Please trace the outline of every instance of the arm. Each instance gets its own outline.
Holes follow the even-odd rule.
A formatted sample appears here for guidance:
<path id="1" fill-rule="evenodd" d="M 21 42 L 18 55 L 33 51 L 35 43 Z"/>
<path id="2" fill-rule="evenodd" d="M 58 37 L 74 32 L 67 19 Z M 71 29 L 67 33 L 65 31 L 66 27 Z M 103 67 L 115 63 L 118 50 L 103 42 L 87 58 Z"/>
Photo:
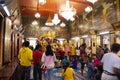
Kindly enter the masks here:
<path id="1" fill-rule="evenodd" d="M 120 75 L 120 69 L 114 67 L 113 70 L 115 74 Z"/>
<path id="2" fill-rule="evenodd" d="M 56 57 L 55 53 L 54 55 L 54 61 L 57 62 L 59 61 Z"/>
<path id="3" fill-rule="evenodd" d="M 42 54 L 41 62 L 44 62 L 45 57 L 45 53 Z"/>
<path id="4" fill-rule="evenodd" d="M 72 69 L 73 73 L 73 79 L 76 80 L 75 76 L 75 72 L 74 69 Z"/>
<path id="5" fill-rule="evenodd" d="M 31 49 L 29 52 L 29 60 L 32 61 L 33 61 L 33 53 Z"/>

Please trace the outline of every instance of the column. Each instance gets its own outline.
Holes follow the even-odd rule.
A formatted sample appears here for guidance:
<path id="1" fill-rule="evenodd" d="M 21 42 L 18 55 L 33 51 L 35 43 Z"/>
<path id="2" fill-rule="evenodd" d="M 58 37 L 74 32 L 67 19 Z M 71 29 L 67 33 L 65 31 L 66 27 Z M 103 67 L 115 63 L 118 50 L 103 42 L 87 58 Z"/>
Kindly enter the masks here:
<path id="1" fill-rule="evenodd" d="M 96 39 L 97 39 L 96 35 L 91 35 L 92 41 L 92 53 L 95 54 L 96 54 Z"/>
<path id="2" fill-rule="evenodd" d="M 117 10 L 117 20 L 120 21 L 120 0 L 116 0 L 116 4 Z"/>

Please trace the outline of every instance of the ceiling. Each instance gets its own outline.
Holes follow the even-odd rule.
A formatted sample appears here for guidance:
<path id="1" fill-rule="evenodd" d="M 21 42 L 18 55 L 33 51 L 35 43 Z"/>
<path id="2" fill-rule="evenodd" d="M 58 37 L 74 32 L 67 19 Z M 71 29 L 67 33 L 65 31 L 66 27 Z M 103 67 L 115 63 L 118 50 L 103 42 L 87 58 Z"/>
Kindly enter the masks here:
<path id="1" fill-rule="evenodd" d="M 37 34 L 37 37 L 39 37 L 38 34 L 43 35 L 43 34 L 45 31 L 40 30 L 43 28 L 38 29 L 38 28 L 33 29 L 31 28 L 30 27 L 31 22 L 36 18 L 34 16 L 36 12 L 39 12 L 41 16 L 40 19 L 40 26 L 38 27 L 42 27 L 46 26 L 41 24 L 45 23 L 48 17 L 49 16 L 53 18 L 54 14 L 57 13 L 58 13 L 59 17 L 63 22 L 63 19 L 66 25 L 67 23 L 67 27 L 65 28 L 61 28 L 57 30 L 56 29 L 57 36 L 61 36 L 66 38 L 67 37 L 69 38 L 73 36 L 78 35 L 89 34 L 91 29 L 96 31 L 107 30 L 112 29 L 111 24 L 113 22 L 117 21 L 116 10 L 115 8 L 116 4 L 115 0 L 98 0 L 94 5 L 86 0 L 70 0 L 70 6 L 73 6 L 76 10 L 76 14 L 78 17 L 78 19 L 75 18 L 75 21 L 71 22 L 68 21 L 63 18 L 59 13 L 59 9 L 63 7 L 65 5 L 66 1 L 67 0 L 46 0 L 46 3 L 44 5 L 38 4 L 38 0 L 20 0 L 20 9 L 22 17 L 22 21 L 23 27 L 25 24 L 25 36 L 31 36 L 35 37 Z M 93 14 L 92 11 L 90 13 L 86 13 L 85 10 L 85 8 L 88 6 L 92 6 L 94 10 Z M 97 32 L 92 32 L 95 33 Z M 116 13 L 113 13 L 114 12 Z M 93 20 L 95 21 L 92 21 Z M 62 33 L 64 34 L 61 34 Z M 65 34 L 67 35 L 64 35 Z"/>
<path id="2" fill-rule="evenodd" d="M 24 16 L 34 16 L 34 14 L 38 11 L 41 15 L 41 17 L 48 17 L 50 15 L 52 18 L 54 14 L 54 13 L 58 13 L 59 15 L 59 9 L 63 6 L 64 6 L 66 2 L 65 1 L 67 0 L 46 0 L 46 4 L 42 5 L 39 3 L 38 5 L 38 0 L 20 0 L 21 15 L 22 14 Z M 92 6 L 92 4 L 86 0 L 70 0 L 70 5 L 74 7 L 76 10 L 77 14 L 79 14 L 85 11 L 83 10 L 88 6 Z"/>

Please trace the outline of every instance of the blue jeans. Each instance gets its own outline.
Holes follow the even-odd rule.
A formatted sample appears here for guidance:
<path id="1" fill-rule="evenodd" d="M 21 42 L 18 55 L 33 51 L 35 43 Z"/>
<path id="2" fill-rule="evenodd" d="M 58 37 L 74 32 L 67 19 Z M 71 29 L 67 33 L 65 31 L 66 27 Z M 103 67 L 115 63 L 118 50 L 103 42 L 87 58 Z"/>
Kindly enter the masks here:
<path id="1" fill-rule="evenodd" d="M 44 80 L 53 80 L 53 68 L 49 68 L 51 69 L 47 69 L 44 73 Z"/>

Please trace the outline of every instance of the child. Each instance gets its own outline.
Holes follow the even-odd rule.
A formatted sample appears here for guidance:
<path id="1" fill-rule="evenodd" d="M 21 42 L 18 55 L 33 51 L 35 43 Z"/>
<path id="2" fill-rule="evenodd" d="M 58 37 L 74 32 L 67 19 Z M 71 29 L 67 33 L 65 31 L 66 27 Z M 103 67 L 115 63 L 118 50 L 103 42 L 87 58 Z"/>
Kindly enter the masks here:
<path id="1" fill-rule="evenodd" d="M 69 68 L 70 63 L 68 61 L 64 67 L 64 71 L 63 69 L 62 74 L 63 80 L 75 80 L 75 76 L 74 78 L 75 73 L 73 69 L 70 67 Z"/>
<path id="2" fill-rule="evenodd" d="M 78 59 L 74 58 L 72 60 L 72 66 L 70 66 L 74 69 L 78 68 L 77 67 L 77 60 Z"/>
<path id="3" fill-rule="evenodd" d="M 95 75 L 94 70 L 94 66 L 92 62 L 92 58 L 88 58 L 87 68 L 88 68 L 87 74 L 90 75 L 86 77 L 91 80 L 93 77 L 94 79 L 94 73 Z"/>
<path id="4" fill-rule="evenodd" d="M 62 67 L 65 68 L 67 62 L 68 64 L 69 60 L 67 59 L 67 55 L 66 57 L 65 55 L 62 61 Z"/>

